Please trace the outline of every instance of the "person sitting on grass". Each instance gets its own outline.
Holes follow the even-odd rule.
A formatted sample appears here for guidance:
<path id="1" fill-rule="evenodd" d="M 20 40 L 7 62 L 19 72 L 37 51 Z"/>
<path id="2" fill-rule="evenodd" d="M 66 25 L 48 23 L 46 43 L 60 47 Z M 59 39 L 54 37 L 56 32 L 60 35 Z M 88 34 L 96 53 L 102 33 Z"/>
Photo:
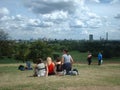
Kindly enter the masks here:
<path id="1" fill-rule="evenodd" d="M 55 69 L 55 65 L 51 58 L 52 57 L 47 57 L 46 68 L 46 76 L 55 75 L 56 73 Z"/>
<path id="2" fill-rule="evenodd" d="M 44 64 L 42 59 L 40 57 L 37 61 L 37 62 L 34 69 L 34 75 L 32 76 L 39 76 L 37 77 L 44 76 L 45 76 L 46 72 L 45 64 Z"/>
<path id="3" fill-rule="evenodd" d="M 55 64 L 56 68 L 55 66 L 56 72 L 56 74 L 59 75 L 63 75 L 63 71 L 61 59 L 60 57 L 59 58 L 58 56 L 56 61 Z"/>
<path id="4" fill-rule="evenodd" d="M 31 63 L 31 62 L 27 60 L 26 63 L 25 71 L 26 70 L 32 70 Z"/>

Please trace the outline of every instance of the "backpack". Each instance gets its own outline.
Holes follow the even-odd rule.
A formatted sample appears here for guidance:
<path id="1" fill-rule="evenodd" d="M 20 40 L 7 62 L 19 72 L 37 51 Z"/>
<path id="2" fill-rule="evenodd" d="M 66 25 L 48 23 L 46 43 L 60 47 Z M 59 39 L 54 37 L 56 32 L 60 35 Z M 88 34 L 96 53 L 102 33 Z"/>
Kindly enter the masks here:
<path id="1" fill-rule="evenodd" d="M 19 65 L 18 70 L 24 71 L 25 69 L 26 68 L 22 65 Z"/>
<path id="2" fill-rule="evenodd" d="M 70 74 L 73 75 L 79 75 L 79 73 L 77 69 L 72 69 L 74 70 L 70 71 Z"/>

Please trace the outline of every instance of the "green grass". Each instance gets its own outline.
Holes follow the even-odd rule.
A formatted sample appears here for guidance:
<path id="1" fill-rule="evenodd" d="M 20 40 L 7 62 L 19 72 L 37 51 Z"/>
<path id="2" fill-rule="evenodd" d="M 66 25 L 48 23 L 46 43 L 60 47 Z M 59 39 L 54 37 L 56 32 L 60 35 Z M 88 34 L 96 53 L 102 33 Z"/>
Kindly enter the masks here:
<path id="1" fill-rule="evenodd" d="M 85 64 L 87 63 L 87 57 L 88 53 L 86 52 L 87 53 L 83 53 L 76 51 L 71 51 L 73 52 L 69 52 L 73 58 L 75 62 Z M 108 59 L 104 58 L 104 55 L 103 57 L 103 63 L 120 63 L 120 57 L 115 57 Z M 97 57 L 92 57 L 92 63 L 94 64 L 98 63 L 98 61 Z"/>
<path id="2" fill-rule="evenodd" d="M 87 55 L 87 53 L 81 53 L 77 51 L 74 51 L 70 52 L 70 53 L 72 57 L 73 57 L 74 61 L 78 62 L 82 62 L 86 61 Z"/>
<path id="3" fill-rule="evenodd" d="M 5 64 L 14 63 L 18 63 L 18 61 L 14 59 L 10 58 L 2 58 L 4 59 L 0 59 L 0 64 L 2 64 L 7 63 Z M 20 62 L 21 62 L 21 61 L 20 60 Z"/>
<path id="4" fill-rule="evenodd" d="M 73 57 L 74 61 L 75 62 L 85 64 L 87 63 L 87 54 L 89 53 L 85 52 L 87 53 L 83 53 L 76 51 L 73 51 L 69 52 L 72 57 Z M 120 57 L 116 57 L 108 59 L 105 59 L 103 55 L 103 59 L 104 63 L 119 63 L 120 61 Z M 13 63 L 17 63 L 19 62 L 14 59 L 4 58 L 5 59 L 0 59 L 0 63 L 2 64 L 7 63 L 5 64 Z M 92 63 L 96 64 L 98 62 L 97 57 L 93 57 L 92 59 Z M 54 54 L 58 54 L 58 55 L 62 56 L 63 53 L 61 52 L 54 52 Z M 20 63 L 22 62 L 20 61 L 19 61 Z"/>
<path id="5" fill-rule="evenodd" d="M 94 64 L 90 66 L 89 66 L 86 64 L 74 64 L 73 68 L 77 68 L 79 71 L 80 75 L 76 76 L 67 76 L 69 75 L 63 76 L 58 76 L 40 77 L 29 77 L 34 74 L 32 70 L 28 71 L 20 71 L 16 68 L 20 65 L 18 64 L 0 64 L 0 90 L 87 90 L 89 87 L 89 90 L 119 90 L 120 86 L 120 63 L 114 64 L 114 63 L 112 64 L 104 64 L 100 66 Z"/>

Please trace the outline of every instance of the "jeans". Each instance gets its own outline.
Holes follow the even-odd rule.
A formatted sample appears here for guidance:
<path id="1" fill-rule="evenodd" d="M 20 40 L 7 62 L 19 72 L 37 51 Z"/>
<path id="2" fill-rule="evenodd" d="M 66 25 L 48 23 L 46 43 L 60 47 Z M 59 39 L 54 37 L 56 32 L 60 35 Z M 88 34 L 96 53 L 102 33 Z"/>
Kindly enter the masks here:
<path id="1" fill-rule="evenodd" d="M 63 66 L 63 70 L 66 70 L 66 74 L 69 74 L 69 71 L 71 71 L 72 67 L 71 63 L 64 63 Z"/>

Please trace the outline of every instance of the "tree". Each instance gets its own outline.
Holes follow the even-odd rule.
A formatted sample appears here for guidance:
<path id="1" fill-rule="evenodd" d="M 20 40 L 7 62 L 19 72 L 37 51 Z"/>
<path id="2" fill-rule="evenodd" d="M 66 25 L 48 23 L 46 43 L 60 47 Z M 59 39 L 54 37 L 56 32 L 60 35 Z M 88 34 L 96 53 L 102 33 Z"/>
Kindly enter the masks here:
<path id="1" fill-rule="evenodd" d="M 19 60 L 24 62 L 28 59 L 27 56 L 29 52 L 29 48 L 28 44 L 21 41 L 22 42 L 16 43 L 15 48 L 15 59 Z"/>
<path id="2" fill-rule="evenodd" d="M 8 33 L 7 33 L 1 29 L 0 30 L 0 41 L 7 40 L 8 38 Z"/>
<path id="3" fill-rule="evenodd" d="M 11 43 L 12 42 L 8 41 L 8 33 L 7 33 L 1 29 L 0 30 L 0 58 L 4 57 L 5 56 L 10 56 L 11 52 L 11 50 L 9 49 L 11 49 L 10 46 L 11 48 Z M 9 51 L 10 51 L 10 52 L 9 53 Z"/>
<path id="4" fill-rule="evenodd" d="M 35 62 L 37 58 L 41 58 L 45 60 L 47 58 L 45 57 L 52 56 L 52 49 L 47 43 L 40 41 L 36 41 L 32 43 L 30 47 L 30 51 L 27 58 L 34 60 L 32 61 Z"/>

